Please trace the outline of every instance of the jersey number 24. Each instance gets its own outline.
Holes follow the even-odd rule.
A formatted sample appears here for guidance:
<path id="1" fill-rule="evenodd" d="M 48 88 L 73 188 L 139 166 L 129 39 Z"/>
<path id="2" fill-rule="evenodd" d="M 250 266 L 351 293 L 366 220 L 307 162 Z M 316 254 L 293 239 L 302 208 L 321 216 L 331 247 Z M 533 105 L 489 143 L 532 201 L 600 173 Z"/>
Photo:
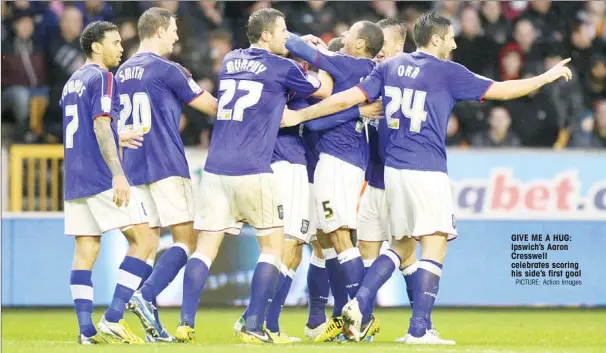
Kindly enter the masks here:
<path id="1" fill-rule="evenodd" d="M 391 101 L 385 106 L 385 114 L 388 127 L 392 129 L 399 129 L 399 119 L 392 117 L 399 109 L 405 117 L 411 119 L 410 126 L 410 131 L 416 132 L 420 132 L 422 122 L 426 121 L 427 113 L 424 109 L 427 92 L 418 90 L 406 89 L 402 91 L 399 87 L 385 86 L 385 96 L 390 97 Z"/>

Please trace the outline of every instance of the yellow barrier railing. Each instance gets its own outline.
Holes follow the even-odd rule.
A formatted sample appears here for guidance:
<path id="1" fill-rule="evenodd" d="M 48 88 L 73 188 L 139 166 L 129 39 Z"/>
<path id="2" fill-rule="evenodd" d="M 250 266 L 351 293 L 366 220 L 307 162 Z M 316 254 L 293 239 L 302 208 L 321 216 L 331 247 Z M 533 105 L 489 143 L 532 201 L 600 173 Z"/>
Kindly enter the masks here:
<path id="1" fill-rule="evenodd" d="M 10 207 L 12 212 L 31 211 L 60 211 L 63 198 L 59 191 L 64 182 L 63 163 L 64 152 L 62 145 L 13 145 L 10 149 Z"/>

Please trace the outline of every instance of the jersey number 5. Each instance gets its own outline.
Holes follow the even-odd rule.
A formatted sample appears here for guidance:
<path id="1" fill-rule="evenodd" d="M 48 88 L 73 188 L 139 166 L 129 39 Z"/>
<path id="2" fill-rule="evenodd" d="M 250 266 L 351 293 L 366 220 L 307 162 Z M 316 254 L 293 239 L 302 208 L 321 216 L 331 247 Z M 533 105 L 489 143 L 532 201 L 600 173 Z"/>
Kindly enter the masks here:
<path id="1" fill-rule="evenodd" d="M 385 114 L 388 127 L 392 129 L 399 129 L 399 119 L 392 117 L 399 109 L 405 117 L 411 119 L 410 126 L 410 131 L 416 132 L 420 132 L 422 122 L 426 120 L 427 113 L 424 109 L 427 92 L 418 90 L 404 89 L 402 92 L 399 87 L 387 86 L 385 88 L 385 95 L 391 98 L 385 109 Z"/>
<path id="2" fill-rule="evenodd" d="M 135 130 L 142 129 L 143 133 L 146 133 L 150 130 L 152 122 L 151 110 L 151 106 L 148 94 L 144 92 L 137 92 L 133 94 L 132 103 L 128 94 L 124 94 L 120 95 L 120 104 L 122 105 L 122 109 L 120 112 L 119 123 L 119 132 L 126 126 L 134 128 Z M 132 125 L 126 125 L 126 122 L 131 115 L 132 113 Z"/>
<path id="3" fill-rule="evenodd" d="M 263 88 L 263 84 L 259 82 L 244 80 L 238 81 L 231 79 L 224 80 L 221 80 L 219 86 L 219 91 L 224 91 L 218 102 L 217 120 L 228 120 L 241 121 L 243 120 L 244 110 L 258 103 L 262 93 Z M 236 90 L 246 91 L 247 93 L 236 100 L 232 109 L 227 109 L 225 108 L 234 98 Z"/>

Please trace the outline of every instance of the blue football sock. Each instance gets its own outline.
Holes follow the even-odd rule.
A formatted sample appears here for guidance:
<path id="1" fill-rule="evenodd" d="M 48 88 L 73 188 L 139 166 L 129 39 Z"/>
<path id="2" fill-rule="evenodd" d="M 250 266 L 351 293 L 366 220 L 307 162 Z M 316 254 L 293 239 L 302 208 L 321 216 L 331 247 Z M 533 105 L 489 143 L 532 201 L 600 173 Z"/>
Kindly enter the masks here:
<path id="1" fill-rule="evenodd" d="M 325 259 L 325 263 L 331 291 L 334 301 L 332 317 L 338 317 L 342 316 L 342 308 L 348 302 L 348 297 L 345 285 L 344 278 L 341 274 L 340 267 L 336 252 L 333 247 L 329 249 L 323 249 L 323 255 Z"/>
<path id="2" fill-rule="evenodd" d="M 347 293 L 349 298 L 354 298 L 364 277 L 364 264 L 360 254 L 359 249 L 354 247 L 346 250 L 339 254 L 338 257 L 342 276 L 344 276 Z"/>
<path id="3" fill-rule="evenodd" d="M 309 309 L 307 322 L 307 326 L 313 329 L 326 322 L 326 316 L 325 309 L 328 301 L 329 291 L 330 290 L 327 272 L 324 259 L 318 258 L 312 255 L 309 268 L 307 275 L 307 284 L 309 295 Z"/>
<path id="4" fill-rule="evenodd" d="M 372 265 L 376 258 L 374 259 L 365 259 L 363 260 L 364 266 L 364 275 L 365 277 L 369 269 Z"/>
<path id="5" fill-rule="evenodd" d="M 279 266 L 281 260 L 270 254 L 260 254 L 253 276 L 251 284 L 251 290 L 250 303 L 248 307 L 246 321 L 246 330 L 254 332 L 261 332 L 269 302 L 275 293 L 277 281 L 280 273 Z"/>
<path id="6" fill-rule="evenodd" d="M 360 311 L 362 312 L 363 317 L 362 324 L 366 323 L 370 318 L 374 304 L 376 294 L 381 287 L 388 281 L 395 269 L 399 267 L 401 261 L 398 255 L 391 250 L 387 250 L 386 252 L 378 257 L 368 271 L 357 293 L 356 298 L 359 304 Z"/>
<path id="7" fill-rule="evenodd" d="M 189 251 L 187 245 L 180 243 L 176 243 L 161 256 L 151 274 L 141 288 L 141 293 L 144 299 L 150 302 L 154 302 L 157 295 L 159 295 L 174 279 L 181 269 L 187 262 Z"/>
<path id="8" fill-rule="evenodd" d="M 418 262 L 410 265 L 406 267 L 401 271 L 405 281 L 406 285 L 406 290 L 411 308 L 413 307 L 414 299 L 414 281 L 417 269 L 418 269 Z"/>
<path id="9" fill-rule="evenodd" d="M 272 332 L 280 332 L 279 321 L 280 314 L 284 305 L 292 284 L 295 273 L 295 270 L 289 270 L 283 265 L 286 272 L 285 276 L 282 271 L 280 276 L 282 280 L 278 280 L 277 289 L 273 298 L 269 306 L 266 317 L 266 328 Z"/>
<path id="10" fill-rule="evenodd" d="M 111 303 L 105 314 L 105 318 L 110 322 L 115 323 L 119 322 L 123 317 L 126 305 L 135 291 L 139 286 L 143 278 L 149 274 L 149 265 L 144 261 L 127 255 L 119 268 L 117 280 L 117 284 L 115 289 L 113 298 Z"/>
<path id="11" fill-rule="evenodd" d="M 70 287 L 78 322 L 80 334 L 89 337 L 94 336 L 97 332 L 92 321 L 93 301 L 93 293 L 92 272 L 88 270 L 72 270 L 70 278 Z"/>
<path id="12" fill-rule="evenodd" d="M 189 259 L 185 268 L 183 287 L 183 298 L 181 310 L 181 322 L 185 322 L 190 327 L 194 328 L 196 315 L 199 303 L 209 272 L 212 262 L 208 257 L 198 253 L 194 253 Z"/>
<path id="13" fill-rule="evenodd" d="M 442 270 L 442 264 L 431 260 L 421 259 L 415 276 L 414 291 L 414 296 L 413 315 L 410 321 L 410 326 L 408 333 L 415 337 L 422 337 L 430 327 L 427 320 L 431 313 L 439 288 L 439 282 Z"/>

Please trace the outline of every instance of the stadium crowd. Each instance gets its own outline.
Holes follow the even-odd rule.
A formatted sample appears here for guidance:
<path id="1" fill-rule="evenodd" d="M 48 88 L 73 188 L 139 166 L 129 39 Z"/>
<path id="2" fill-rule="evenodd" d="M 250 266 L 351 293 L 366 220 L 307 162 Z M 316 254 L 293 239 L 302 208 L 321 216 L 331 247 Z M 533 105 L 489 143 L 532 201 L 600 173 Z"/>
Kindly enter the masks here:
<path id="1" fill-rule="evenodd" d="M 531 77 L 547 70 L 563 58 L 572 57 L 573 81 L 562 80 L 526 97 L 503 103 L 462 102 L 457 104 L 448 124 L 447 144 L 451 146 L 489 147 L 606 148 L 606 1 L 575 1 L 563 2 L 541 1 L 476 1 L 396 2 L 392 1 L 350 2 L 309 1 L 303 2 L 225 2 L 205 1 L 185 2 L 169 1 L 115 2 L 93 1 L 80 2 L 2 1 L 2 131 L 12 131 L 8 137 L 3 133 L 3 141 L 27 143 L 60 143 L 62 131 L 61 111 L 57 105 L 65 82 L 85 61 L 78 40 L 85 25 L 98 19 L 118 23 L 124 49 L 123 61 L 136 52 L 138 45 L 136 18 L 152 5 L 165 8 L 179 16 L 179 41 L 170 59 L 187 67 L 201 86 L 217 96 L 216 77 L 224 56 L 232 49 L 247 47 L 247 40 L 244 28 L 249 15 L 260 8 L 275 7 L 286 13 L 288 29 L 295 33 L 316 35 L 327 41 L 347 30 L 352 23 L 365 19 L 375 22 L 384 17 L 398 17 L 406 24 L 410 33 L 415 19 L 426 10 L 433 9 L 452 20 L 455 28 L 457 47 L 451 58 L 477 73 L 496 80 L 504 80 Z M 213 119 L 185 106 L 181 127 L 184 144 L 208 148 Z M 414 43 L 410 34 L 405 43 L 405 52 L 415 51 Z"/>

